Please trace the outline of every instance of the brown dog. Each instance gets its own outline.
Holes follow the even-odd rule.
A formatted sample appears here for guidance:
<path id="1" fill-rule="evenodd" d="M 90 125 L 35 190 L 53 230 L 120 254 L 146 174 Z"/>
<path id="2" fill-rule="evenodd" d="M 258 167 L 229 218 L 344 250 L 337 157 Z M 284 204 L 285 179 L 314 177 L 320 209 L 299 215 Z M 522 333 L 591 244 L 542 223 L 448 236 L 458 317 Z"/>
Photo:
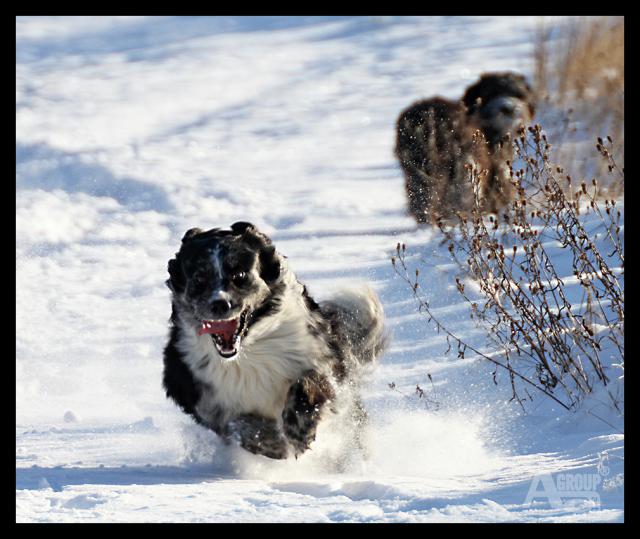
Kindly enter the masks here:
<path id="1" fill-rule="evenodd" d="M 416 102 L 401 113 L 397 122 L 396 153 L 405 176 L 409 210 L 419 223 L 433 221 L 469 211 L 475 203 L 468 165 L 476 165 L 486 173 L 481 176 L 480 193 L 482 210 L 489 212 L 497 211 L 512 199 L 513 193 L 507 161 L 513 159 L 513 145 L 507 136 L 520 125 L 528 123 L 534 115 L 533 94 L 524 77 L 514 72 L 483 74 L 478 82 L 467 89 L 461 101 L 456 102 L 437 97 Z"/>

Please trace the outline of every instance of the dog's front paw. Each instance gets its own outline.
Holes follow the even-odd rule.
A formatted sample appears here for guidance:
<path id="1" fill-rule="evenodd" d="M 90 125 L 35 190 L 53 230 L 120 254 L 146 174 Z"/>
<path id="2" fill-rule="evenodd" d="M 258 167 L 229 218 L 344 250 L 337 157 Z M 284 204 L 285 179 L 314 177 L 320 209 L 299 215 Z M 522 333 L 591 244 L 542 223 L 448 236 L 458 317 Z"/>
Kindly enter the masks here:
<path id="1" fill-rule="evenodd" d="M 307 450 L 316 437 L 317 426 L 320 419 L 323 406 L 333 397 L 333 391 L 327 379 L 314 371 L 309 371 L 293 383 L 289 390 L 282 416 L 284 433 L 292 446 L 296 458 Z"/>
<path id="2" fill-rule="evenodd" d="M 259 416 L 255 414 L 243 414 L 234 419 L 229 425 L 233 438 L 235 438 L 245 450 L 274 459 L 286 459 L 289 455 L 289 449 L 286 438 L 283 433 L 279 428 L 275 420 Z"/>

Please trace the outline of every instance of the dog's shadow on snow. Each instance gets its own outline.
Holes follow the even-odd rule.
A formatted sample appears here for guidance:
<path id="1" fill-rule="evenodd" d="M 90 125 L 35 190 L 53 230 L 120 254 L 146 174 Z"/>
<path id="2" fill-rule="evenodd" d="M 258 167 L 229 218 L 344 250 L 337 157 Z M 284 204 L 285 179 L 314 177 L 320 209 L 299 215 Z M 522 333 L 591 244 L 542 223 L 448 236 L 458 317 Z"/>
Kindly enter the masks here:
<path id="1" fill-rule="evenodd" d="M 16 490 L 36 490 L 50 488 L 56 491 L 60 491 L 65 487 L 73 485 L 148 485 L 198 483 L 220 479 L 220 474 L 212 471 L 211 466 L 202 465 L 185 467 L 172 466 L 143 465 L 145 466 L 97 467 L 49 467 L 33 466 L 29 468 L 16 468 Z"/>

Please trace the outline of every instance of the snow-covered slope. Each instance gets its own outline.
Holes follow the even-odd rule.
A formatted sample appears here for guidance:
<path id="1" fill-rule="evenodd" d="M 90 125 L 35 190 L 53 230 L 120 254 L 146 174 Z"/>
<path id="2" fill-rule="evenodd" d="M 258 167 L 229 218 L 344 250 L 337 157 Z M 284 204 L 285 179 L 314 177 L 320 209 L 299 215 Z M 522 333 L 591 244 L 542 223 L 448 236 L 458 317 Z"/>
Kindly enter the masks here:
<path id="1" fill-rule="evenodd" d="M 623 440 L 621 420 L 610 426 L 588 414 L 598 402 L 568 415 L 539 396 L 524 414 L 509 398 L 509 387 L 494 386 L 488 365 L 445 354 L 447 344 L 416 310 L 409 290 L 395 274 L 389 260 L 400 240 L 431 269 L 424 289 L 437 313 L 471 340 L 477 332 L 452 283 L 455 269 L 436 231 L 417 228 L 405 212 L 403 181 L 392 152 L 396 114 L 414 99 L 434 94 L 455 97 L 483 71 L 512 69 L 530 73 L 532 18 L 240 17 L 19 17 L 16 22 L 17 190 L 17 347 L 16 508 L 18 521 L 141 521 L 314 522 L 337 521 L 619 521 L 623 519 Z M 368 461 L 354 460 L 346 470 L 334 466 L 337 433 L 321 431 L 312 451 L 296 461 L 278 462 L 225 447 L 165 399 L 160 382 L 169 310 L 166 265 L 187 228 L 225 226 L 248 219 L 268 233 L 315 297 L 327 297 L 334 288 L 367 280 L 380 292 L 394 340 L 365 391 L 371 419 Z M 543 473 L 555 478 L 601 477 L 597 500 L 575 497 L 560 504 L 542 496 L 526 504 L 530 488 Z M 417 398 L 416 385 L 424 389 L 428 399 Z"/>

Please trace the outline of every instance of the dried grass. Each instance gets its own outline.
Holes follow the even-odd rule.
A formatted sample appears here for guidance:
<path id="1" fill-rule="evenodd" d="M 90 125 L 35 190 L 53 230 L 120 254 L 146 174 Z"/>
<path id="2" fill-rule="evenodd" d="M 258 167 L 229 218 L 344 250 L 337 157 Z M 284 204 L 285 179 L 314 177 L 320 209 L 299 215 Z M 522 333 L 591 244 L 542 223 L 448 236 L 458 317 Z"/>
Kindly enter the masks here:
<path id="1" fill-rule="evenodd" d="M 541 25 L 537 34 L 534 50 L 535 69 L 534 84 L 539 103 L 538 119 L 556 146 L 552 159 L 563 165 L 572 175 L 587 180 L 598 176 L 602 184 L 602 195 L 610 198 L 623 194 L 624 186 L 617 177 L 608 178 L 602 160 L 593 160 L 591 149 L 596 139 L 610 137 L 615 143 L 615 153 L 613 157 L 620 166 L 624 168 L 624 19 L 620 17 L 584 17 L 572 20 L 564 25 L 552 27 Z"/>

